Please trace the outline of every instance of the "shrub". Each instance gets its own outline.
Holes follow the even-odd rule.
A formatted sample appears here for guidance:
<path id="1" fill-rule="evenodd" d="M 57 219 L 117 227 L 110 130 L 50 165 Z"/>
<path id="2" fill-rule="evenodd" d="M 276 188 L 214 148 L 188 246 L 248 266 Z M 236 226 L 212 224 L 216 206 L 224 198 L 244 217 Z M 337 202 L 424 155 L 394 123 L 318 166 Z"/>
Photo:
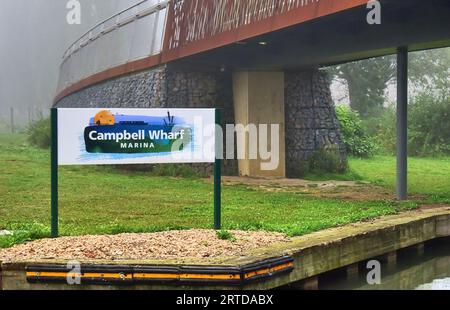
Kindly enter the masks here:
<path id="1" fill-rule="evenodd" d="M 429 93 L 422 93 L 413 99 L 410 105 L 409 120 L 409 153 L 414 156 L 439 156 L 450 155 L 450 98 L 437 98 Z"/>
<path id="2" fill-rule="evenodd" d="M 345 173 L 348 168 L 348 163 L 342 159 L 339 149 L 336 145 L 330 143 L 321 148 L 314 152 L 311 156 L 308 162 L 308 166 L 305 171 L 308 173 L 318 174 L 329 173 Z"/>
<path id="3" fill-rule="evenodd" d="M 409 108 L 408 131 L 408 147 L 410 156 L 443 156 L 450 155 L 450 124 L 449 120 L 450 112 L 450 99 L 445 99 L 437 98 L 428 93 L 422 93 L 411 100 Z M 395 154 L 397 142 L 396 137 L 396 111 L 394 106 L 386 109 L 380 117 L 373 118 L 367 122 L 370 133 L 376 136 L 377 143 L 384 152 L 391 155 Z"/>
<path id="4" fill-rule="evenodd" d="M 43 119 L 30 125 L 27 130 L 27 138 L 29 143 L 40 148 L 49 148 L 51 145 L 51 126 L 50 119 Z"/>
<path id="5" fill-rule="evenodd" d="M 336 109 L 337 116 L 341 126 L 341 130 L 343 138 L 348 154 L 358 157 L 364 158 L 373 157 L 376 147 L 376 145 L 373 140 L 367 134 L 364 129 L 362 121 L 358 113 L 354 111 L 349 107 L 345 106 L 338 106 Z"/>
<path id="6" fill-rule="evenodd" d="M 386 155 L 394 155 L 396 152 L 397 141 L 396 140 L 396 109 L 392 106 L 385 109 L 380 115 L 364 120 L 365 127 L 369 136 L 373 137 L 377 146 L 377 152 Z"/>

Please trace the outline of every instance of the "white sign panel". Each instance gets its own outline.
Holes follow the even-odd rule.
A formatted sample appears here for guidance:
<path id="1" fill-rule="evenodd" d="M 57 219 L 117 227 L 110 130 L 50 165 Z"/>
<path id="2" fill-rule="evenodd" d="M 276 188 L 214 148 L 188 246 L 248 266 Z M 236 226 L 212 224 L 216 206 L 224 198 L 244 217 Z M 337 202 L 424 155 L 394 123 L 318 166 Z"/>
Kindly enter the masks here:
<path id="1" fill-rule="evenodd" d="M 215 109 L 58 109 L 58 165 L 95 165 L 130 164 L 185 163 L 213 163 L 215 159 Z"/>

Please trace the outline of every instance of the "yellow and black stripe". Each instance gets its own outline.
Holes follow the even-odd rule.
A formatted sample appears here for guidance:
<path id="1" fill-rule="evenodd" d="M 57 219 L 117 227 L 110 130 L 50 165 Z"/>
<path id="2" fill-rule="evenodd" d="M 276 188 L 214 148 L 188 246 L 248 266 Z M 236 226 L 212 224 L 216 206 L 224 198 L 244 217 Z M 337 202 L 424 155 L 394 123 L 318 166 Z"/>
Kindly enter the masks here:
<path id="1" fill-rule="evenodd" d="M 68 279 L 79 278 L 82 284 L 99 284 L 112 285 L 117 284 L 128 285 L 151 284 L 190 285 L 206 285 L 210 284 L 221 285 L 243 285 L 249 282 L 267 279 L 291 272 L 294 268 L 294 262 L 292 257 L 286 256 L 270 259 L 239 267 L 227 266 L 122 266 L 100 265 L 82 265 L 81 270 L 79 274 L 75 274 L 64 265 L 30 265 L 26 267 L 26 275 L 28 283 L 68 283 Z"/>

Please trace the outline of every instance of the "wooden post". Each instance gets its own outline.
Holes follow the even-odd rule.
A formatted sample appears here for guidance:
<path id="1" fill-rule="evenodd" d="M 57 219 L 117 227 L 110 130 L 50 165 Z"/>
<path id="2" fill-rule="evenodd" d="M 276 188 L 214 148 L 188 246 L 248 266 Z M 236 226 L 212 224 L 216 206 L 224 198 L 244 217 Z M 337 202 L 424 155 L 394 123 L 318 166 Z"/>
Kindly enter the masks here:
<path id="1" fill-rule="evenodd" d="M 31 125 L 32 123 L 32 107 L 28 107 L 28 125 Z"/>
<path id="2" fill-rule="evenodd" d="M 11 133 L 13 133 L 14 135 L 15 131 L 14 116 L 14 109 L 12 106 L 10 109 L 10 123 Z"/>

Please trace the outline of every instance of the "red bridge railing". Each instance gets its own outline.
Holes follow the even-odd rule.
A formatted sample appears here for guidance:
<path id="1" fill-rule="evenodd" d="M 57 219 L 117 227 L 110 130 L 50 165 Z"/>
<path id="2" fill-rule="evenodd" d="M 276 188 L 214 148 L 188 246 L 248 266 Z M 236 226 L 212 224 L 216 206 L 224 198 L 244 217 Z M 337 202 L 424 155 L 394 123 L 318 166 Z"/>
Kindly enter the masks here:
<path id="1" fill-rule="evenodd" d="M 323 16 L 365 4 L 367 4 L 368 0 L 173 0 L 170 5 L 167 22 L 164 49 L 165 55 L 164 59 L 168 61 L 218 47 L 269 32 L 287 27 Z"/>
<path id="2" fill-rule="evenodd" d="M 176 48 L 189 42 L 193 42 L 225 32 L 237 29 L 242 26 L 263 20 L 277 15 L 282 14 L 294 9 L 318 3 L 321 0 L 215 0 L 179 0 L 174 2 L 173 9 L 173 16 L 168 25 L 171 35 L 169 39 L 169 49 Z"/>

